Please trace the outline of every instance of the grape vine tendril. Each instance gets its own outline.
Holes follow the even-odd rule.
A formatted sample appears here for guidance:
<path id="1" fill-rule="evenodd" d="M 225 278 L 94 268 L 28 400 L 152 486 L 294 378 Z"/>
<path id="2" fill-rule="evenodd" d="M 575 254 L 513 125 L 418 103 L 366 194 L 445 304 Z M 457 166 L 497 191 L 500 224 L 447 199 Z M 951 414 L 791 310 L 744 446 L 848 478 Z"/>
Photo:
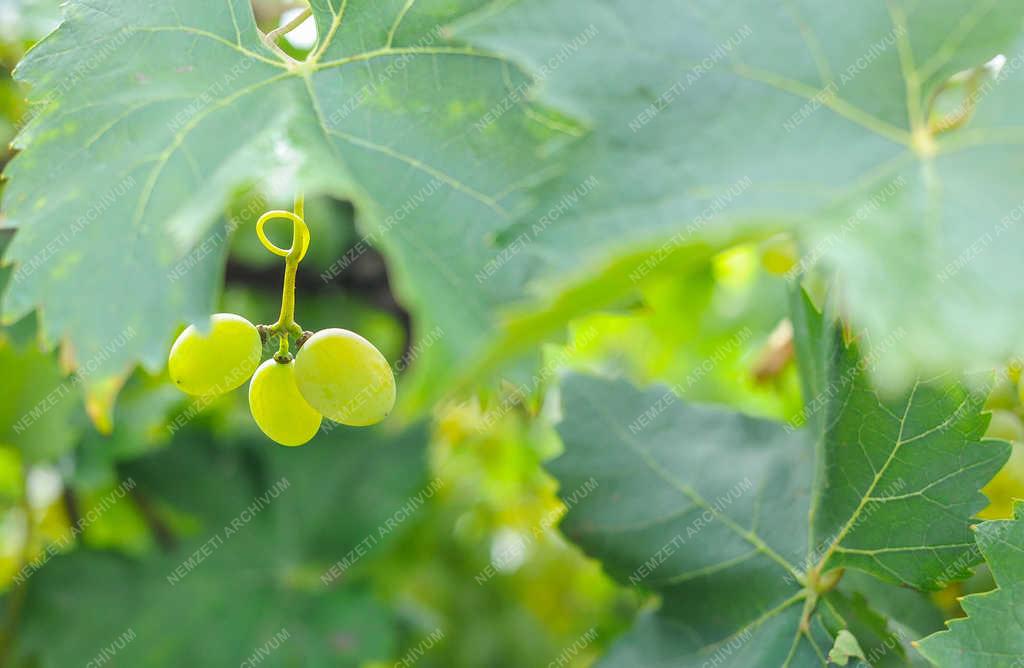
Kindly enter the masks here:
<path id="1" fill-rule="evenodd" d="M 259 218 L 256 225 L 256 232 L 260 241 L 267 250 L 274 254 L 285 258 L 285 272 L 280 315 L 277 322 L 267 327 L 268 336 L 277 336 L 280 342 L 279 350 L 274 359 L 280 363 L 286 363 L 292 359 L 289 350 L 290 336 L 301 337 L 304 329 L 294 320 L 295 306 L 295 284 L 298 265 L 305 256 L 310 244 L 310 235 L 308 227 L 304 221 L 304 196 L 300 194 L 295 197 L 294 212 L 279 210 L 268 211 Z M 292 244 L 290 248 L 282 249 L 269 240 L 264 229 L 267 222 L 276 218 L 285 218 L 293 223 Z"/>

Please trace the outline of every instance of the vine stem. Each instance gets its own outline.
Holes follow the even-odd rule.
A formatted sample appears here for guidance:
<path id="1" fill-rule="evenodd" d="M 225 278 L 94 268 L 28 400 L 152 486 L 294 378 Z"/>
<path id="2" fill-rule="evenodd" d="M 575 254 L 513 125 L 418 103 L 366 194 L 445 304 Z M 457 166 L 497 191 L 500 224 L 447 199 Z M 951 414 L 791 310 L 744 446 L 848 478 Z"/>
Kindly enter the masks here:
<path id="1" fill-rule="evenodd" d="M 310 232 L 304 220 L 304 194 L 296 194 L 293 211 L 274 210 L 264 213 L 256 223 L 256 232 L 260 241 L 268 251 L 285 259 L 285 271 L 283 284 L 280 315 L 276 322 L 262 330 L 268 336 L 278 336 L 280 346 L 275 358 L 283 364 L 290 359 L 289 350 L 289 342 L 291 335 L 298 339 L 303 333 L 301 326 L 295 322 L 295 289 L 298 266 L 308 250 L 310 243 Z M 276 218 L 283 218 L 292 221 L 292 245 L 287 249 L 278 247 L 266 236 L 265 223 Z"/>
<path id="2" fill-rule="evenodd" d="M 278 38 L 296 29 L 312 15 L 312 8 L 309 6 L 286 24 L 275 29 L 265 34 L 265 38 L 270 41 L 276 42 Z"/>
<path id="3" fill-rule="evenodd" d="M 7 612 L 0 635 L 0 665 L 6 665 L 21 616 L 27 593 L 28 583 L 26 579 L 15 585 L 8 598 Z M 20 557 L 19 573 L 32 562 L 32 545 L 35 538 L 35 526 L 32 507 L 28 498 L 28 483 L 27 476 L 23 471 L 22 480 L 22 493 L 20 499 L 20 505 L 25 515 L 26 523 L 26 529 Z"/>
<path id="4" fill-rule="evenodd" d="M 309 243 L 309 234 L 304 225 L 294 221 L 292 245 L 285 258 L 286 265 L 280 315 L 277 322 L 270 329 L 286 333 L 296 333 L 301 334 L 301 329 L 294 321 L 295 305 L 295 284 L 298 265 L 305 253 Z M 304 215 L 304 196 L 300 194 L 295 197 L 294 214 L 301 220 Z M 288 339 L 283 337 L 284 342 Z"/>
<path id="5" fill-rule="evenodd" d="M 312 8 L 309 6 L 286 24 L 266 33 L 260 32 L 260 36 L 264 44 L 272 51 L 288 63 L 295 64 L 299 62 L 281 49 L 277 42 L 279 38 L 294 30 L 312 15 Z"/>
<path id="6" fill-rule="evenodd" d="M 975 69 L 964 82 L 964 98 L 954 110 L 937 119 L 932 119 L 929 123 L 929 129 L 933 134 L 937 134 L 958 128 L 965 124 L 972 116 L 977 102 L 977 97 L 981 81 L 985 74 L 984 66 Z M 933 106 L 936 99 L 948 86 L 948 84 L 939 88 L 932 94 L 929 107 Z"/>

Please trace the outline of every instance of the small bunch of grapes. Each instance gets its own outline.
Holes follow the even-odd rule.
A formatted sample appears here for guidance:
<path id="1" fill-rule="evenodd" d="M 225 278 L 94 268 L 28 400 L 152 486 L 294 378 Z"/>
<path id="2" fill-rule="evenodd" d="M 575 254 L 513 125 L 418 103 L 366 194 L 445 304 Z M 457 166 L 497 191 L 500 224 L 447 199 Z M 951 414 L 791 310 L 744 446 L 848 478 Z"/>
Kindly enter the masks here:
<path id="1" fill-rule="evenodd" d="M 251 378 L 249 389 L 249 406 L 255 422 L 267 436 L 281 445 L 298 446 L 305 444 L 319 431 L 323 416 L 348 426 L 368 426 L 382 421 L 392 410 L 396 399 L 396 385 L 390 365 L 378 349 L 362 336 L 344 329 L 332 328 L 314 333 L 302 330 L 294 321 L 294 283 L 296 268 L 309 246 L 308 229 L 301 217 L 301 200 L 297 200 L 296 213 L 275 211 L 263 215 L 257 224 L 257 232 L 262 242 L 273 252 L 286 258 L 285 285 L 281 317 L 276 324 L 256 326 L 242 316 L 225 313 L 213 315 L 207 332 L 192 324 L 179 335 L 169 352 L 169 374 L 174 383 L 186 393 L 206 397 L 216 396 L 237 388 Z M 294 223 L 293 246 L 290 250 L 278 249 L 263 234 L 263 223 L 274 217 L 286 217 Z M 271 358 L 262 362 L 264 343 L 273 336 L 280 340 L 280 350 Z M 288 344 L 290 336 L 297 336 L 294 358 Z"/>
<path id="2" fill-rule="evenodd" d="M 394 377 L 388 362 L 374 345 L 354 332 L 335 328 L 319 331 L 305 339 L 294 358 L 278 354 L 262 363 L 263 338 L 259 329 L 241 315 L 222 313 L 213 316 L 209 332 L 203 333 L 194 324 L 185 329 L 173 344 L 169 357 L 169 374 L 177 387 L 189 394 L 210 397 L 233 390 L 252 378 L 249 388 L 249 405 L 254 420 L 267 436 L 284 446 L 304 445 L 318 432 L 323 416 L 349 426 L 366 426 L 381 422 L 390 412 L 397 398 Z"/>

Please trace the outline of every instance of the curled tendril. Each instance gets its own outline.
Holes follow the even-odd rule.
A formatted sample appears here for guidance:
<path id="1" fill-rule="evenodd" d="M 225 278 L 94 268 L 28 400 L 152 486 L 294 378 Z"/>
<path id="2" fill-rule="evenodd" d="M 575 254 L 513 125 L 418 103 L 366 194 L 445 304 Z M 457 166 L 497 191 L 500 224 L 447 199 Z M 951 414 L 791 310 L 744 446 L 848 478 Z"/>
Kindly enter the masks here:
<path id="1" fill-rule="evenodd" d="M 296 198 L 294 212 L 279 210 L 268 211 L 259 218 L 256 225 L 256 233 L 262 244 L 268 251 L 285 259 L 285 272 L 280 316 L 274 324 L 265 327 L 267 336 L 277 336 L 279 340 L 279 351 L 275 358 L 279 363 L 285 363 L 292 358 L 288 352 L 290 336 L 300 337 L 303 332 L 301 326 L 294 321 L 295 303 L 295 284 L 297 268 L 310 246 L 310 231 L 303 218 L 304 212 L 304 200 L 301 195 Z M 281 218 L 291 221 L 293 226 L 292 245 L 287 249 L 280 248 L 271 242 L 265 233 L 265 225 L 269 220 Z"/>
<path id="2" fill-rule="evenodd" d="M 310 235 L 308 227 L 301 216 L 297 213 L 281 210 L 273 210 L 265 213 L 258 219 L 256 226 L 256 233 L 263 246 L 273 254 L 290 259 L 297 253 L 296 263 L 301 262 L 309 248 L 310 242 Z M 282 249 L 269 240 L 264 229 L 265 225 L 268 221 L 277 218 L 282 218 L 292 221 L 293 227 L 292 246 L 288 249 Z"/>

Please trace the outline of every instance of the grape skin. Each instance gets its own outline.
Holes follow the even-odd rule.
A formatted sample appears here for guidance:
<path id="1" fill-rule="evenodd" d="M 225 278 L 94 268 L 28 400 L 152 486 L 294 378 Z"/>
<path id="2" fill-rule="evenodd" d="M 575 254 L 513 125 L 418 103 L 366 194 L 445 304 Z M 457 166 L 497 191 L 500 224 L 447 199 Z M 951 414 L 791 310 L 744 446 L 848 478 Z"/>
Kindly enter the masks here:
<path id="1" fill-rule="evenodd" d="M 790 238 L 784 235 L 778 235 L 763 242 L 761 246 L 761 259 L 762 265 L 767 272 L 774 275 L 784 276 L 796 266 L 799 260 L 799 251 L 795 242 Z"/>
<path id="2" fill-rule="evenodd" d="M 1020 489 L 1024 486 L 1024 445 L 1020 442 L 1024 434 L 1024 427 L 1019 417 L 1011 411 L 1001 410 L 994 410 L 985 437 L 1011 441 L 1013 445 L 1010 458 L 1000 471 L 983 487 L 982 491 L 990 502 L 988 507 L 978 513 L 978 517 L 985 519 L 1005 519 L 1013 517 L 1014 498 L 1020 497 Z"/>
<path id="3" fill-rule="evenodd" d="M 249 402 L 251 414 L 259 427 L 269 438 L 282 445 L 291 447 L 303 445 L 313 438 L 320 428 L 322 417 L 301 397 L 295 382 L 295 361 L 283 364 L 271 359 L 263 363 L 255 373 L 249 388 Z"/>
<path id="4" fill-rule="evenodd" d="M 348 330 L 334 328 L 319 331 L 302 345 L 295 363 L 295 376 L 299 391 L 311 406 L 330 419 L 349 426 L 368 426 L 382 421 L 392 411 L 396 398 L 395 380 L 389 364 L 380 351 L 364 338 Z"/>
<path id="5" fill-rule="evenodd" d="M 169 353 L 168 362 L 169 375 L 178 388 L 189 394 L 204 396 L 216 396 L 237 388 L 250 378 L 260 362 L 262 355 L 262 343 L 260 335 L 255 326 L 243 317 L 234 314 L 220 313 L 212 316 L 210 330 L 204 335 L 194 324 L 185 329 L 175 341 Z"/>
<path id="6" fill-rule="evenodd" d="M 1014 442 L 1019 442 L 1024 440 L 1024 425 L 1015 413 L 1010 411 L 997 409 L 992 411 L 990 422 L 985 434 L 986 437 Z"/>

